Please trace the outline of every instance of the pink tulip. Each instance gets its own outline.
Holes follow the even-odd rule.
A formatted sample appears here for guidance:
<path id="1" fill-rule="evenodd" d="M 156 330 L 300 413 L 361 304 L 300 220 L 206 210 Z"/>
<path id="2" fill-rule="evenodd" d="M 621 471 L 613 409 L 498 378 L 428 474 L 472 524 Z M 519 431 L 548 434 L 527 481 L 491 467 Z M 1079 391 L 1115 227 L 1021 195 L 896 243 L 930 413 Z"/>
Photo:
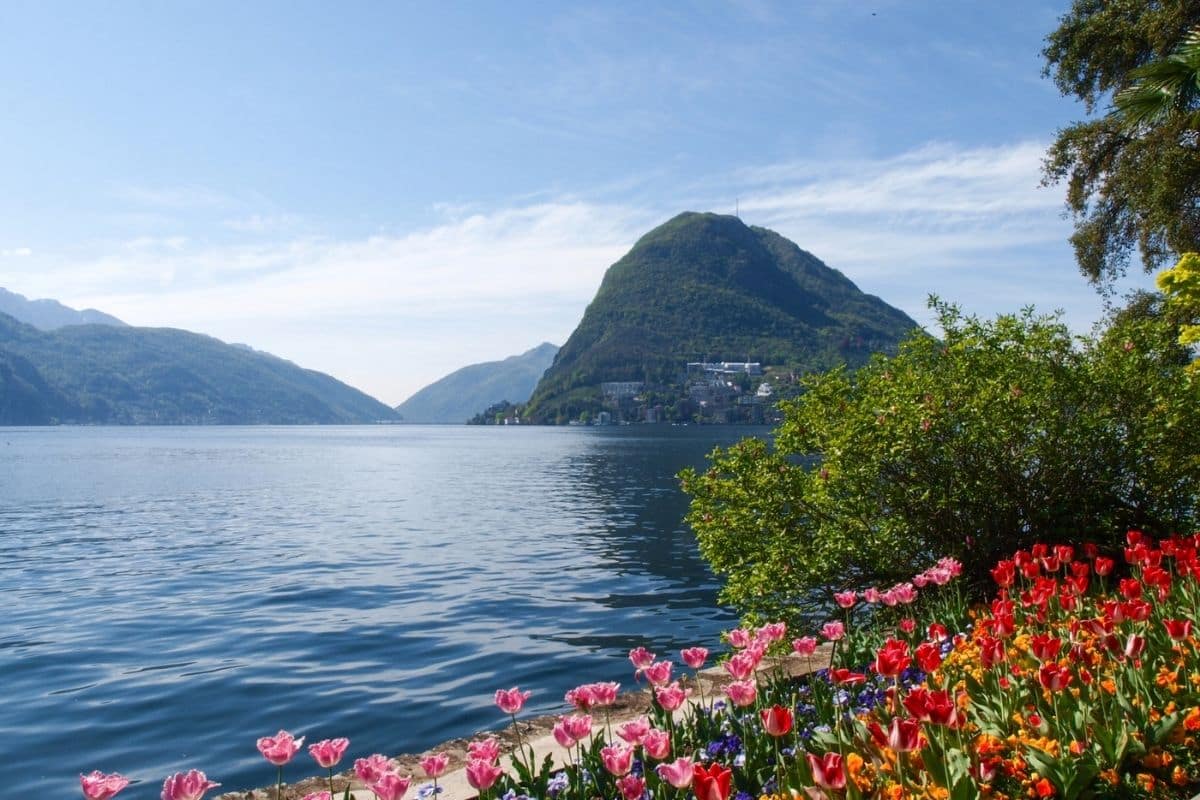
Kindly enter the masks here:
<path id="1" fill-rule="evenodd" d="M 764 639 L 769 643 L 783 640 L 786 635 L 787 625 L 783 622 L 777 622 L 764 625 L 758 631 L 758 635 L 760 639 Z"/>
<path id="2" fill-rule="evenodd" d="M 410 777 L 403 777 L 393 772 L 389 772 L 384 774 L 368 787 L 377 796 L 378 800 L 400 800 L 410 787 L 411 781 Z"/>
<path id="3" fill-rule="evenodd" d="M 863 592 L 863 600 L 869 604 L 876 604 L 880 602 L 881 598 L 881 592 L 875 587 L 870 587 Z"/>
<path id="4" fill-rule="evenodd" d="M 308 794 L 303 797 L 302 800 L 332 800 L 331 793 L 327 790 Z"/>
<path id="5" fill-rule="evenodd" d="M 218 783 L 209 781 L 203 772 L 193 769 L 186 773 L 177 773 L 167 778 L 164 782 L 160 797 L 164 800 L 200 800 L 207 791 L 221 785 Z"/>
<path id="6" fill-rule="evenodd" d="M 574 740 L 580 741 L 590 736 L 592 725 L 592 719 L 590 715 L 582 715 L 576 714 L 568 717 L 564 718 L 563 722 L 566 730 Z"/>
<path id="7" fill-rule="evenodd" d="M 595 683 L 581 685 L 567 692 L 565 696 L 566 702 L 581 710 L 587 710 L 594 707 L 608 706 L 615 702 L 620 683 Z"/>
<path id="8" fill-rule="evenodd" d="M 520 712 L 526 702 L 532 694 L 532 691 L 521 692 L 516 686 L 508 690 L 496 690 L 494 697 L 495 703 L 504 713 L 514 715 Z"/>
<path id="9" fill-rule="evenodd" d="M 467 764 L 465 770 L 468 783 L 478 791 L 485 791 L 493 786 L 503 773 L 502 769 L 490 761 L 479 759 L 471 759 Z"/>
<path id="10" fill-rule="evenodd" d="M 118 773 L 106 774 L 97 770 L 87 775 L 80 775 L 80 781 L 83 794 L 86 800 L 108 800 L 124 789 L 129 784 L 129 780 Z"/>
<path id="11" fill-rule="evenodd" d="M 697 670 L 701 668 L 706 662 L 709 653 L 707 649 L 702 647 L 694 647 L 681 650 L 680 654 L 684 662 L 691 668 Z"/>
<path id="12" fill-rule="evenodd" d="M 815 637 L 809 636 L 798 638 L 792 641 L 793 651 L 798 655 L 806 657 L 811 656 L 815 651 L 817 644 Z"/>
<path id="13" fill-rule="evenodd" d="M 632 766 L 632 760 L 634 753 L 633 749 L 624 745 L 615 744 L 604 747 L 601 751 L 601 757 L 604 767 L 613 775 L 619 777 L 628 774 Z"/>
<path id="14" fill-rule="evenodd" d="M 846 609 L 851 608 L 855 603 L 857 599 L 856 591 L 850 590 L 843 592 L 835 592 L 834 597 L 835 601 L 839 607 Z"/>
<path id="15" fill-rule="evenodd" d="M 449 759 L 449 754 L 444 753 L 431 754 L 426 756 L 419 761 L 419 765 L 428 778 L 435 779 L 443 775 L 448 765 Z"/>
<path id="16" fill-rule="evenodd" d="M 645 715 L 618 726 L 616 731 L 618 736 L 631 745 L 636 745 L 640 744 L 645 735 L 651 728 L 649 721 Z"/>
<path id="17" fill-rule="evenodd" d="M 909 604 L 915 601 L 917 597 L 917 592 L 912 583 L 898 584 L 889 591 L 893 593 L 898 603 L 903 604 Z"/>
<path id="18" fill-rule="evenodd" d="M 845 631 L 844 624 L 838 621 L 826 622 L 822 627 L 822 636 L 829 641 L 836 641 L 843 638 Z"/>
<path id="19" fill-rule="evenodd" d="M 757 688 L 754 680 L 746 680 L 732 682 L 724 687 L 725 694 L 728 696 L 735 706 L 742 707 L 748 706 L 754 703 L 757 695 Z"/>
<path id="20" fill-rule="evenodd" d="M 494 737 L 487 738 L 489 739 L 473 741 L 468 744 L 468 759 L 473 760 L 481 760 L 491 762 L 495 762 L 498 760 L 501 750 L 500 744 L 498 739 Z"/>
<path id="21" fill-rule="evenodd" d="M 746 629 L 739 628 L 731 631 L 728 636 L 731 646 L 737 649 L 743 649 L 749 645 L 753 639 L 752 634 Z"/>
<path id="22" fill-rule="evenodd" d="M 667 782 L 676 789 L 683 789 L 691 785 L 694 773 L 692 760 L 682 756 L 673 762 L 657 765 L 656 770 L 659 777 Z"/>
<path id="23" fill-rule="evenodd" d="M 756 661 L 751 653 L 743 652 L 735 655 L 728 659 L 724 664 L 724 668 L 732 678 L 739 681 L 743 681 L 750 677 L 754 673 L 756 666 Z"/>
<path id="24" fill-rule="evenodd" d="M 628 775 L 616 781 L 618 788 L 624 800 L 639 800 L 645 792 L 646 786 L 645 780 L 640 777 L 632 775 Z"/>
<path id="25" fill-rule="evenodd" d="M 317 743 L 308 745 L 310 754 L 321 768 L 330 769 L 340 762 L 349 744 L 349 740 L 344 737 L 331 740 L 323 740 Z"/>
<path id="26" fill-rule="evenodd" d="M 642 741 L 642 745 L 645 755 L 656 760 L 661 760 L 667 757 L 670 752 L 671 742 L 669 733 L 665 731 L 657 729 L 651 729 L 645 735 Z"/>
<path id="27" fill-rule="evenodd" d="M 357 777 L 365 784 L 375 783 L 384 773 L 394 772 L 394 766 L 388 758 L 380 754 L 374 754 L 367 758 L 359 758 L 354 763 L 354 770 Z"/>
<path id="28" fill-rule="evenodd" d="M 648 681 L 655 686 L 661 686 L 670 682 L 673 663 L 665 660 L 650 664 L 644 669 L 644 673 Z"/>
<path id="29" fill-rule="evenodd" d="M 684 690 L 677 681 L 664 687 L 660 687 L 655 690 L 655 696 L 658 703 L 665 711 L 672 712 L 680 708 L 687 697 L 691 694 L 691 690 Z"/>
<path id="30" fill-rule="evenodd" d="M 257 740 L 257 749 L 269 762 L 277 766 L 281 766 L 289 762 L 300 749 L 305 737 L 295 738 L 285 730 L 280 730 L 275 737 L 263 737 Z"/>
<path id="31" fill-rule="evenodd" d="M 618 691 L 620 684 L 615 682 L 601 682 L 592 684 L 592 694 L 595 705 L 603 707 L 612 705 L 616 700 Z"/>
<path id="32" fill-rule="evenodd" d="M 644 647 L 639 646 L 629 652 L 629 659 L 638 672 L 643 670 L 655 661 L 656 655 L 650 652 Z"/>
<path id="33" fill-rule="evenodd" d="M 552 727 L 552 734 L 555 740 L 561 747 L 569 749 L 574 746 L 577 742 L 570 734 L 566 727 L 565 720 L 561 719 Z"/>

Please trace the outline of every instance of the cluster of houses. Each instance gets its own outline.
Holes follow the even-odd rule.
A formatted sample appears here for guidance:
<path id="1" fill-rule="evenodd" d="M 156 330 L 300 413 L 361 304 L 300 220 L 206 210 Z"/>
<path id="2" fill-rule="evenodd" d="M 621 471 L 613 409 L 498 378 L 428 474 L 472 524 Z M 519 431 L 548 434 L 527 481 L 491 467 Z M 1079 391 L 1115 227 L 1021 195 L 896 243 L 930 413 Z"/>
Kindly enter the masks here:
<path id="1" fill-rule="evenodd" d="M 653 387 L 637 381 L 607 382 L 601 384 L 604 410 L 586 420 L 591 424 L 694 422 L 714 424 L 772 424 L 779 421 L 775 407 L 776 389 L 764 375 L 762 364 L 758 362 L 687 362 L 681 392 L 679 387 Z"/>

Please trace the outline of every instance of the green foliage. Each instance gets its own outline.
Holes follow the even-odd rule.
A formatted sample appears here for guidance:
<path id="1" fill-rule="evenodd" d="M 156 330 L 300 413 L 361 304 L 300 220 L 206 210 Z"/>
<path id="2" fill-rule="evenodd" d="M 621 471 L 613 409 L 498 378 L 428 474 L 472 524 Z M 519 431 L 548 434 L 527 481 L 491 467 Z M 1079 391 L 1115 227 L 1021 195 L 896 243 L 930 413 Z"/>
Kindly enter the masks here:
<path id="1" fill-rule="evenodd" d="M 916 324 L 900 311 L 860 291 L 851 281 L 774 232 L 747 226 L 735 217 L 685 212 L 643 236 L 632 250 L 607 271 L 597 294 L 530 400 L 527 416 L 544 423 L 576 418 L 581 411 L 600 409 L 599 383 L 611 381 L 633 381 L 667 385 L 680 383 L 686 361 L 750 360 L 808 371 L 864 362 L 872 352 L 891 349 Z"/>
<path id="2" fill-rule="evenodd" d="M 1183 322 L 1180 333 L 1179 341 L 1181 345 L 1188 346 L 1200 343 L 1200 254 L 1187 252 L 1173 268 L 1162 273 L 1156 279 L 1157 286 L 1162 290 L 1167 299 L 1167 307 L 1181 316 Z M 1196 363 L 1192 363 L 1192 368 L 1196 368 Z"/>
<path id="3" fill-rule="evenodd" d="M 1200 386 L 1187 373 L 1175 326 L 1154 309 L 1118 318 L 1095 340 L 1076 341 L 1056 318 L 1037 316 L 1031 310 L 982 322 L 934 299 L 944 340 L 913 334 L 894 357 L 879 356 L 854 373 L 841 369 L 808 378 L 802 397 L 786 404 L 774 446 L 752 439 L 713 453 L 707 471 L 682 473 L 684 488 L 692 497 L 688 520 L 711 567 L 727 579 L 721 598 L 753 617 L 793 619 L 829 596 L 826 591 L 906 580 L 946 554 L 963 560 L 968 580 L 980 581 L 1000 555 L 1035 541 L 1076 541 L 1103 537 L 1134 527 L 1163 534 L 1195 523 L 1200 493 Z"/>
<path id="4" fill-rule="evenodd" d="M 0 424 L 250 424 L 360 423 L 394 419 L 394 412 L 378 401 L 322 373 L 303 369 L 283 359 L 182 330 L 86 325 L 71 326 L 45 333 L 0 313 Z"/>
<path id="5" fill-rule="evenodd" d="M 1067 182 L 1067 207 L 1075 220 L 1075 231 L 1071 238 L 1081 272 L 1096 284 L 1106 284 L 1124 274 L 1135 246 L 1147 271 L 1161 267 L 1175 251 L 1200 250 L 1200 159 L 1195 122 L 1196 91 L 1187 89 L 1189 62 L 1177 49 L 1200 23 L 1200 3 L 1193 0 L 1075 0 L 1057 29 L 1047 37 L 1045 73 L 1052 76 L 1063 94 L 1083 100 L 1090 113 L 1107 98 L 1115 95 L 1120 114 L 1076 123 L 1060 130 L 1043 166 L 1045 183 Z M 1171 84 L 1178 90 L 1165 99 L 1160 89 Z"/>

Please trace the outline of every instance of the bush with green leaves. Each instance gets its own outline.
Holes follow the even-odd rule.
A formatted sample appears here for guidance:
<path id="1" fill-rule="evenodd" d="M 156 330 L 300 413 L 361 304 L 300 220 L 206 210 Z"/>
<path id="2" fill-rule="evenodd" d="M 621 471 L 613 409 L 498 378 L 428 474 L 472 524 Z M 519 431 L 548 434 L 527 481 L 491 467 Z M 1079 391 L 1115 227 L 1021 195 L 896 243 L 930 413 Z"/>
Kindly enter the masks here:
<path id="1" fill-rule="evenodd" d="M 941 339 L 914 333 L 893 357 L 879 356 L 857 371 L 837 370 L 809 377 L 800 398 L 782 405 L 784 418 L 771 443 L 752 438 L 713 452 L 708 469 L 681 473 L 691 504 L 688 518 L 706 560 L 726 581 L 721 598 L 752 619 L 799 619 L 826 604 L 832 591 L 901 582 L 946 554 L 962 560 L 968 581 L 984 582 L 987 569 L 1002 555 L 1040 540 L 1115 546 L 1111 532 L 1135 528 L 1158 534 L 1193 530 L 1200 507 L 1200 380 L 1186 370 L 1187 354 L 1177 343 L 1178 329 L 1151 299 L 1135 312 L 1117 315 L 1094 337 L 1074 337 L 1057 316 L 1039 316 L 1032 310 L 982 321 L 932 297 L 942 330 Z"/>

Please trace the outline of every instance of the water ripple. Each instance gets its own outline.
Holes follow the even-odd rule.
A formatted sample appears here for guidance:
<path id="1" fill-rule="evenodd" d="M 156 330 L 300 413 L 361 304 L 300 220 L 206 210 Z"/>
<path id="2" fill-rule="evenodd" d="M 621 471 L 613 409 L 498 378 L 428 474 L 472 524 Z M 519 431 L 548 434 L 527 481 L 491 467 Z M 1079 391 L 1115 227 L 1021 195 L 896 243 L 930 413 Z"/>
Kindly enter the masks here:
<path id="1" fill-rule="evenodd" d="M 284 727 L 318 738 L 348 734 L 354 754 L 412 751 L 503 723 L 490 700 L 492 690 L 517 684 L 534 690 L 531 711 L 558 711 L 565 690 L 586 680 L 630 680 L 626 650 L 641 643 L 663 653 L 713 638 L 732 618 L 715 605 L 715 586 L 680 521 L 686 506 L 673 475 L 743 432 L 724 429 L 515 430 L 449 427 L 367 427 L 361 428 L 15 429 L 0 468 L 0 590 L 8 605 L 0 621 L 0 661 L 8 702 L 0 706 L 0 741 L 23 741 L 7 758 L 10 794 L 73 795 L 79 772 L 116 769 L 142 782 L 127 791 L 132 800 L 151 798 L 165 773 L 200 766 L 231 790 L 267 783 L 273 776 L 254 750 L 253 739 Z"/>

